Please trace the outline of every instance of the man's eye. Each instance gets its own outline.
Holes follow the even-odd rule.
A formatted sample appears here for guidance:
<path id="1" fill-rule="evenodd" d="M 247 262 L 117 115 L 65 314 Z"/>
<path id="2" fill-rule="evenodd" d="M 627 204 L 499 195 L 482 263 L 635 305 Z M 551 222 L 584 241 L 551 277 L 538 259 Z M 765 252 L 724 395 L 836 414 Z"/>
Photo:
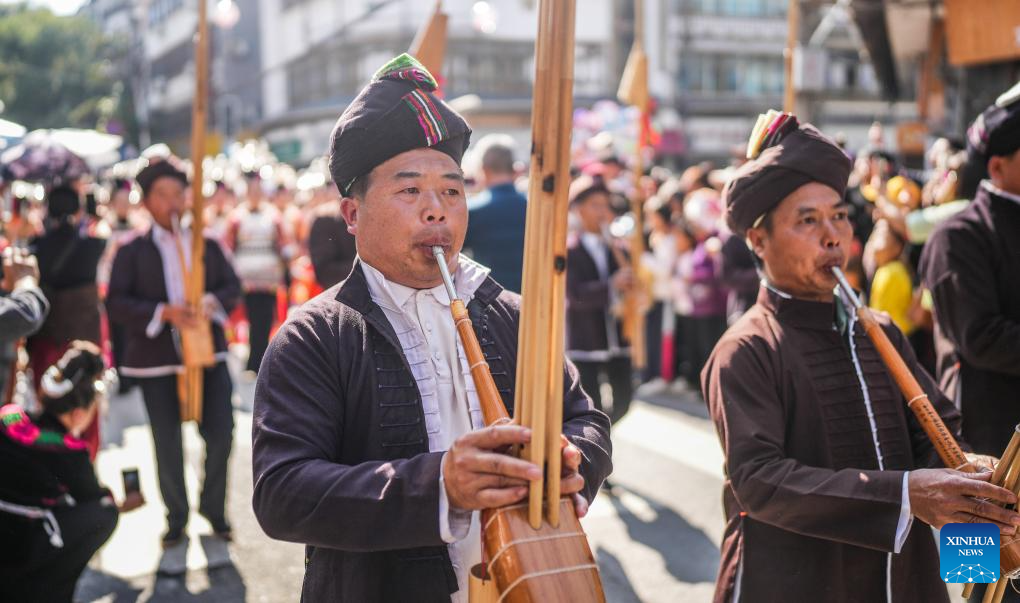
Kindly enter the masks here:
<path id="1" fill-rule="evenodd" d="M 848 219 L 848 213 L 844 211 L 842 212 L 838 212 L 834 215 L 833 219 L 836 221 L 843 221 L 847 219 Z"/>
<path id="2" fill-rule="evenodd" d="M 451 196 L 456 196 L 460 195 L 460 191 L 457 189 L 447 189 L 447 194 Z"/>
<path id="3" fill-rule="evenodd" d="M 408 194 L 418 194 L 420 190 L 416 187 L 410 187 L 403 189 L 401 192 Z"/>
<path id="4" fill-rule="evenodd" d="M 806 224 L 812 225 L 816 223 L 816 219 L 813 217 L 806 217 L 801 220 L 801 223 Z"/>

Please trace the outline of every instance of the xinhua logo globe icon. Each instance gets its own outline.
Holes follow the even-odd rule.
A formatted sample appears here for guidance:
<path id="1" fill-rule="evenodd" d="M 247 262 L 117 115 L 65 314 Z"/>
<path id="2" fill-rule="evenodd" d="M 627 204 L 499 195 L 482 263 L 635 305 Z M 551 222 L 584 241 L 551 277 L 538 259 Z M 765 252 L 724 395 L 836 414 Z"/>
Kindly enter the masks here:
<path id="1" fill-rule="evenodd" d="M 996 572 L 985 567 L 979 564 L 970 564 L 968 565 L 961 565 L 945 573 L 944 577 L 944 581 L 948 583 L 990 583 L 996 581 Z"/>

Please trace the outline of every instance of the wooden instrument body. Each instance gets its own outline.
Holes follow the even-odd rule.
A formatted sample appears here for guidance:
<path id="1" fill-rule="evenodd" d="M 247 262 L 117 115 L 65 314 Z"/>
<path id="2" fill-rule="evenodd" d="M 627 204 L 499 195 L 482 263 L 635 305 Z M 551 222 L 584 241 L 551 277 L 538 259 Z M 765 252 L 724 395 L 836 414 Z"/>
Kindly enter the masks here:
<path id="1" fill-rule="evenodd" d="M 489 575 L 493 577 L 503 600 L 509 603 L 536 603 L 552 601 L 570 601 L 601 602 L 605 600 L 597 565 L 570 499 L 564 498 L 560 501 L 559 526 L 554 528 L 545 520 L 538 530 L 531 527 L 527 502 L 502 508 L 482 511 L 482 520 L 484 547 L 489 566 Z"/>

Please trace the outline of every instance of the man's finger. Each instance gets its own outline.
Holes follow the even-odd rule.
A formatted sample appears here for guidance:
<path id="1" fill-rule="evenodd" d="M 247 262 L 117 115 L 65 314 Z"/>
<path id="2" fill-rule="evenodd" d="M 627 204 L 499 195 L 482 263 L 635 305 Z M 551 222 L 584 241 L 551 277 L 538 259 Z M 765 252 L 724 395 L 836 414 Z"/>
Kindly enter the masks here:
<path id="1" fill-rule="evenodd" d="M 500 475 L 525 480 L 536 480 L 542 478 L 542 470 L 535 464 L 517 458 L 502 454 L 487 452 L 477 452 L 462 457 L 457 464 L 458 468 L 462 468 L 475 473 Z"/>
<path id="2" fill-rule="evenodd" d="M 468 487 L 475 491 L 479 491 L 487 489 L 502 489 L 520 487 L 527 487 L 529 483 L 527 480 L 509 477 L 504 475 L 482 474 L 476 474 L 477 476 L 469 482 Z"/>
<path id="3" fill-rule="evenodd" d="M 586 499 L 579 494 L 574 493 L 572 497 L 576 514 L 579 519 L 585 517 L 589 509 L 589 505 Z"/>
<path id="4" fill-rule="evenodd" d="M 583 477 L 578 473 L 574 473 L 561 479 L 561 492 L 565 494 L 573 494 L 582 490 L 585 482 Z"/>
<path id="5" fill-rule="evenodd" d="M 1017 513 L 998 506 L 986 500 L 974 500 L 972 513 L 977 516 L 982 518 L 986 521 L 1003 525 L 1011 525 L 1015 526 L 1020 525 L 1020 517 Z"/>
<path id="6" fill-rule="evenodd" d="M 565 447 L 562 452 L 563 466 L 573 471 L 579 469 L 582 457 L 579 449 L 571 444 Z"/>
<path id="7" fill-rule="evenodd" d="M 464 435 L 459 439 L 463 443 L 484 449 L 493 450 L 507 445 L 524 444 L 530 442 L 531 430 L 521 426 L 504 424 L 490 426 Z"/>
<path id="8" fill-rule="evenodd" d="M 527 494 L 529 488 L 523 487 L 515 487 L 504 489 L 486 489 L 479 491 L 476 499 L 482 508 L 496 508 L 516 503 L 523 499 Z"/>
<path id="9" fill-rule="evenodd" d="M 984 498 L 1005 504 L 1012 504 L 1018 501 L 1016 496 L 1010 491 L 987 482 L 990 474 L 966 474 L 968 479 L 959 482 L 959 493 L 977 498 Z"/>

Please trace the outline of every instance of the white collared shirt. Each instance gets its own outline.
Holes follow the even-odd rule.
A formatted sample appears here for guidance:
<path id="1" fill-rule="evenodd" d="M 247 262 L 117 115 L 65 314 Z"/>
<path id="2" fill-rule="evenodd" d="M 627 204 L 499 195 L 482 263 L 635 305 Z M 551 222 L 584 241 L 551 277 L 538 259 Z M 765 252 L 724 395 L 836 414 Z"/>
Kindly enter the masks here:
<path id="1" fill-rule="evenodd" d="M 372 299 L 383 311 L 395 332 L 417 384 L 421 397 L 430 451 L 448 450 L 456 438 L 485 426 L 470 370 L 450 312 L 450 300 L 444 286 L 418 290 L 390 281 L 379 271 L 362 260 L 361 262 Z M 439 516 L 440 534 L 449 547 L 451 558 L 458 580 L 459 590 L 450 597 L 456 603 L 467 603 L 468 575 L 470 567 L 481 561 L 481 532 L 478 513 L 460 511 L 450 508 L 441 474 L 439 488 Z M 453 275 L 458 297 L 467 304 L 489 273 L 489 269 L 461 255 L 457 269 Z"/>
<path id="2" fill-rule="evenodd" d="M 1006 191 L 994 185 L 991 181 L 986 179 L 981 181 L 980 185 L 987 191 L 998 196 L 1008 199 L 1017 203 L 1020 203 L 1020 195 L 1014 194 Z"/>

